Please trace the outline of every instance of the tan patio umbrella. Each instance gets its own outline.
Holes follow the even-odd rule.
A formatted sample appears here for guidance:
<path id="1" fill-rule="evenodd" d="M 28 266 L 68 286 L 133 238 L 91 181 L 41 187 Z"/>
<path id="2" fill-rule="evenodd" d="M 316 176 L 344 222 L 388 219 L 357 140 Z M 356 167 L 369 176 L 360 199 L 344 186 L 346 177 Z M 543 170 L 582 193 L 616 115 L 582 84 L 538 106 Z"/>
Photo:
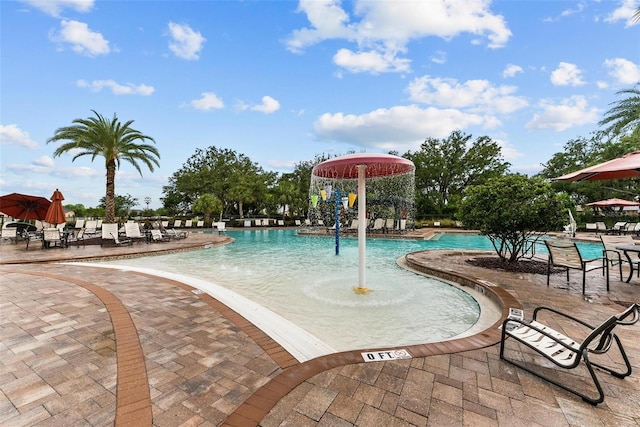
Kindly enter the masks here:
<path id="1" fill-rule="evenodd" d="M 51 197 L 52 202 L 50 206 L 44 219 L 44 221 L 53 225 L 62 224 L 66 222 L 66 218 L 64 212 L 62 204 L 62 200 L 65 200 L 62 194 L 57 188 Z"/>
<path id="2" fill-rule="evenodd" d="M 564 175 L 552 179 L 555 181 L 565 181 L 570 182 L 574 181 L 597 180 L 606 180 L 630 178 L 640 178 L 640 151 L 629 153 L 622 157 L 614 159 L 595 165 Z"/>

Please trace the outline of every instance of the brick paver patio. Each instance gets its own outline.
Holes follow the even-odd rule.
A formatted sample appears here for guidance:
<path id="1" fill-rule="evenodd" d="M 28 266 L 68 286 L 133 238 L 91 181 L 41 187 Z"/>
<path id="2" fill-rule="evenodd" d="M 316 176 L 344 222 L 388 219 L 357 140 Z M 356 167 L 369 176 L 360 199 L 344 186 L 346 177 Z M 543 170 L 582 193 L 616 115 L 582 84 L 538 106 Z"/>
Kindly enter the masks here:
<path id="1" fill-rule="evenodd" d="M 51 263 L 62 259 L 133 255 L 142 252 L 193 249 L 223 243 L 225 236 L 191 234 L 189 238 L 167 244 L 137 244 L 131 248 L 74 247 L 62 250 L 36 250 L 0 244 L 0 426 L 116 425 L 199 426 L 238 425 L 291 426 L 441 426 L 445 425 L 500 426 L 535 425 L 640 426 L 640 324 L 618 330 L 635 371 L 623 381 L 600 372 L 606 400 L 596 407 L 499 359 L 497 326 L 467 339 L 409 347 L 413 359 L 364 363 L 359 352 L 345 352 L 300 363 L 256 327 L 208 295 L 196 292 L 188 286 L 162 277 L 76 265 Z M 606 292 L 603 279 L 597 272 L 589 273 L 586 297 L 581 295 L 580 274 L 573 274 L 568 287 L 562 275 L 554 275 L 548 289 L 545 276 L 507 273 L 474 267 L 464 261 L 475 254 L 433 251 L 411 255 L 415 263 L 438 270 L 445 276 L 462 274 L 465 280 L 483 280 L 493 283 L 508 306 L 522 304 L 528 317 L 536 305 L 548 305 L 597 323 L 633 302 L 640 302 L 638 278 L 624 284 L 612 273 L 611 290 Z M 570 383 L 583 384 L 584 371 L 561 376 Z M 507 350 L 519 357 L 531 357 L 512 344 Z"/>

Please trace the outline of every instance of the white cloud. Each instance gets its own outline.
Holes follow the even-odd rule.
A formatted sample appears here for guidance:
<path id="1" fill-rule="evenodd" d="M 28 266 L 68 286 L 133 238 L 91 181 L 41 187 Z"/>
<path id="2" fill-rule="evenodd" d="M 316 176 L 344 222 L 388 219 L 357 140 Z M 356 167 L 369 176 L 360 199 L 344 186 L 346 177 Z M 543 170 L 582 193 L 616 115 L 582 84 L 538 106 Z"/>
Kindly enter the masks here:
<path id="1" fill-rule="evenodd" d="M 542 111 L 534 115 L 533 119 L 526 124 L 526 129 L 533 130 L 551 129 L 557 131 L 563 131 L 572 127 L 577 126 L 594 123 L 598 122 L 601 111 L 594 107 L 589 107 L 585 96 L 573 96 L 573 97 L 562 100 L 560 104 L 555 104 L 550 100 L 542 100 L 539 105 Z"/>
<path id="2" fill-rule="evenodd" d="M 442 51 L 438 51 L 434 53 L 430 58 L 431 61 L 438 64 L 442 64 L 446 63 L 447 59 L 447 55 L 446 52 Z"/>
<path id="3" fill-rule="evenodd" d="M 59 17 L 62 10 L 66 8 L 72 9 L 78 12 L 87 12 L 91 10 L 94 4 L 94 0 L 20 0 L 24 3 L 36 8 L 49 15 L 55 17 Z"/>
<path id="4" fill-rule="evenodd" d="M 29 137 L 29 133 L 21 129 L 15 124 L 11 124 L 9 125 L 0 125 L 0 145 L 8 144 L 12 144 L 21 146 L 26 148 L 33 149 L 38 147 L 38 143 L 34 141 Z"/>
<path id="5" fill-rule="evenodd" d="M 37 166 L 47 167 L 49 168 L 53 166 L 54 162 L 52 158 L 48 156 L 44 155 L 36 159 L 34 159 L 32 163 Z"/>
<path id="6" fill-rule="evenodd" d="M 512 64 L 508 64 L 504 70 L 503 69 L 502 75 L 504 78 L 508 78 L 515 77 L 518 73 L 522 73 L 524 72 L 523 68 L 517 65 Z"/>
<path id="7" fill-rule="evenodd" d="M 375 74 L 386 72 L 400 72 L 409 71 L 411 60 L 396 57 L 395 55 L 386 53 L 373 51 L 361 52 L 352 52 L 351 50 L 342 48 L 338 51 L 334 57 L 334 63 L 339 66 L 344 68 L 353 73 L 368 72 Z"/>
<path id="8" fill-rule="evenodd" d="M 630 27 L 638 24 L 638 22 L 634 21 L 633 18 L 634 13 L 640 8 L 640 2 L 637 0 L 623 0 L 618 8 L 613 11 L 606 17 L 605 17 L 604 21 L 608 23 L 616 23 L 619 21 L 625 21 L 625 27 Z"/>
<path id="9" fill-rule="evenodd" d="M 202 92 L 200 98 L 190 101 L 190 105 L 195 108 L 199 110 L 207 111 L 213 109 L 220 109 L 224 108 L 224 104 L 222 99 L 218 97 L 215 93 L 211 92 Z"/>
<path id="10" fill-rule="evenodd" d="M 609 70 L 609 75 L 616 79 L 616 82 L 625 85 L 632 85 L 640 83 L 640 66 L 624 58 L 616 58 L 612 59 L 607 59 L 604 64 Z"/>
<path id="11" fill-rule="evenodd" d="M 280 103 L 272 97 L 268 96 L 264 96 L 262 99 L 262 103 L 251 107 L 251 110 L 265 113 L 266 114 L 270 114 L 280 109 Z"/>
<path id="12" fill-rule="evenodd" d="M 551 82 L 556 86 L 577 86 L 584 85 L 585 83 L 582 78 L 582 71 L 574 64 L 564 62 L 560 62 L 558 68 L 551 73 Z"/>
<path id="13" fill-rule="evenodd" d="M 339 50 L 333 59 L 337 64 L 355 72 L 403 72 L 408 70 L 410 60 L 399 57 L 406 52 L 409 41 L 430 36 L 440 37 L 448 40 L 462 33 L 469 33 L 476 37 L 471 43 L 478 44 L 480 39 L 491 48 L 504 47 L 512 34 L 501 15 L 493 14 L 489 9 L 490 2 L 483 0 L 462 0 L 451 2 L 444 0 L 435 0 L 427 2 L 404 2 L 356 1 L 353 7 L 353 22 L 338 0 L 300 0 L 298 11 L 306 14 L 311 27 L 295 30 L 285 42 L 288 49 L 293 52 L 301 52 L 308 47 L 326 40 L 337 39 L 357 44 L 357 51 L 344 48 Z"/>
<path id="14" fill-rule="evenodd" d="M 411 149 L 417 149 L 426 137 L 443 138 L 450 134 L 453 130 L 465 128 L 471 126 L 492 124 L 492 120 L 477 114 L 469 114 L 453 109 L 421 108 L 415 105 L 398 106 L 387 109 L 379 109 L 360 115 L 337 113 L 332 114 L 326 113 L 320 116 L 314 124 L 315 133 L 319 139 L 349 143 L 368 148 L 403 151 Z"/>
<path id="15" fill-rule="evenodd" d="M 53 42 L 68 43 L 72 45 L 71 49 L 78 54 L 94 57 L 98 55 L 105 55 L 110 52 L 109 41 L 105 40 L 101 33 L 91 31 L 86 23 L 73 20 L 62 20 L 60 24 L 61 26 L 59 33 L 51 33 L 50 38 Z"/>
<path id="16" fill-rule="evenodd" d="M 95 92 L 99 92 L 104 88 L 109 88 L 114 95 L 137 95 L 148 96 L 154 93 L 154 87 L 142 84 L 136 85 L 129 83 L 123 85 L 111 80 L 95 80 L 91 82 L 88 82 L 84 80 L 78 80 L 76 83 L 77 86 L 83 88 L 87 88 Z"/>
<path id="17" fill-rule="evenodd" d="M 469 80 L 461 84 L 456 79 L 444 78 L 433 78 L 429 76 L 425 76 L 412 80 L 407 89 L 411 100 L 427 104 L 450 108 L 465 108 L 475 113 L 499 113 L 506 114 L 511 113 L 529 105 L 525 98 L 513 95 L 518 89 L 514 86 L 495 86 L 487 80 Z"/>
<path id="18" fill-rule="evenodd" d="M 179 58 L 187 60 L 195 60 L 199 59 L 199 54 L 203 47 L 203 45 L 206 40 L 200 33 L 193 30 L 190 26 L 168 22 L 169 29 L 172 40 L 169 44 L 169 49 Z"/>

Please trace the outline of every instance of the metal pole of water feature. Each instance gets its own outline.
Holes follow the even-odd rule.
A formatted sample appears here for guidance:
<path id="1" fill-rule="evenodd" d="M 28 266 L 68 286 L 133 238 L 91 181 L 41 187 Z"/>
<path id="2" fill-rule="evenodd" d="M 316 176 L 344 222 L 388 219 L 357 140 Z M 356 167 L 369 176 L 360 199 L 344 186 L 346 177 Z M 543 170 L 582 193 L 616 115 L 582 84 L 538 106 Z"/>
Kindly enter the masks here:
<path id="1" fill-rule="evenodd" d="M 358 288 L 362 290 L 366 290 L 366 219 L 366 170 L 367 166 L 362 164 L 357 165 L 358 173 L 358 188 L 357 192 L 358 204 L 358 258 L 359 262 L 358 273 Z"/>

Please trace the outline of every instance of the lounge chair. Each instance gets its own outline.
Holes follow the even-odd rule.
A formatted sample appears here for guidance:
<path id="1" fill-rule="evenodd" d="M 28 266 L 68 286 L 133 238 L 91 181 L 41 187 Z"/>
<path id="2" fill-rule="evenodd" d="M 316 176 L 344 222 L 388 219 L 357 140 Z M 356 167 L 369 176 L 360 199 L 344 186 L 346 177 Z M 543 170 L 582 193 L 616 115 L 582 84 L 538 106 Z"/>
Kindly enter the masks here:
<path id="1" fill-rule="evenodd" d="M 101 229 L 101 246 L 107 242 L 114 241 L 114 236 L 118 236 L 119 231 L 118 230 L 118 223 L 103 223 Z"/>
<path id="2" fill-rule="evenodd" d="M 161 221 L 161 227 L 164 229 L 168 228 L 169 224 L 169 221 L 168 220 L 165 220 Z"/>
<path id="3" fill-rule="evenodd" d="M 166 242 L 172 239 L 168 235 L 163 235 L 161 231 L 158 229 L 153 229 L 149 231 L 151 232 L 151 238 L 152 242 Z"/>
<path id="4" fill-rule="evenodd" d="M 311 220 L 309 219 L 305 219 L 304 222 L 305 226 L 309 227 L 312 226 Z"/>
<path id="5" fill-rule="evenodd" d="M 395 223 L 395 219 L 391 218 L 389 218 L 385 220 L 385 232 L 390 233 L 394 231 Z"/>
<path id="6" fill-rule="evenodd" d="M 76 229 L 80 229 L 84 228 L 85 222 L 85 220 L 83 219 L 77 219 L 74 225 L 75 230 Z"/>
<path id="7" fill-rule="evenodd" d="M 221 234 L 225 232 L 226 230 L 226 223 L 222 221 L 219 221 L 217 224 L 218 235 L 219 234 Z"/>
<path id="8" fill-rule="evenodd" d="M 624 234 L 633 234 L 638 223 L 634 222 L 630 222 L 626 224 L 623 231 Z"/>
<path id="9" fill-rule="evenodd" d="M 84 229 L 85 229 L 84 235 L 86 238 L 95 237 L 99 234 L 97 230 L 97 220 L 89 220 L 85 222 L 85 225 Z"/>
<path id="10" fill-rule="evenodd" d="M 598 230 L 597 223 L 586 223 L 585 228 L 586 231 L 591 232 L 596 232 L 596 234 Z"/>
<path id="11" fill-rule="evenodd" d="M 186 220 L 184 226 L 186 228 L 191 228 L 193 223 L 193 221 L 191 220 Z"/>
<path id="12" fill-rule="evenodd" d="M 81 242 L 84 247 L 85 245 L 84 239 L 85 233 L 85 229 L 83 228 L 78 231 L 78 232 L 74 234 L 70 234 L 67 239 L 67 245 L 74 243 L 76 244 L 76 247 L 80 247 L 79 246 Z"/>
<path id="13" fill-rule="evenodd" d="M 382 232 L 384 231 L 385 221 L 383 218 L 377 218 L 376 220 L 375 218 L 373 225 L 370 230 L 375 233 L 376 232 Z"/>
<path id="14" fill-rule="evenodd" d="M 354 233 L 358 231 L 358 227 L 359 221 L 358 219 L 353 219 L 350 224 L 345 230 L 347 232 L 354 232 Z"/>
<path id="15" fill-rule="evenodd" d="M 609 229 L 608 228 L 604 222 L 596 222 L 596 228 L 597 226 L 596 232 L 604 232 L 604 233 L 608 232 Z"/>
<path id="16" fill-rule="evenodd" d="M 575 242 L 563 240 L 545 240 L 545 244 L 549 253 L 547 267 L 547 286 L 549 286 L 551 271 L 552 267 L 562 267 L 566 269 L 567 284 L 569 281 L 569 269 L 582 270 L 582 293 L 585 294 L 586 280 L 586 272 L 598 269 L 603 269 L 603 275 L 606 274 L 606 288 L 609 292 L 609 265 L 605 257 L 589 259 L 583 259 Z"/>
<path id="17" fill-rule="evenodd" d="M 252 226 L 252 221 L 250 220 L 244 220 L 243 225 L 248 228 Z"/>
<path id="18" fill-rule="evenodd" d="M 176 228 L 180 228 L 182 225 L 182 220 L 178 219 L 177 218 L 174 222 L 173 226 L 174 230 Z"/>
<path id="19" fill-rule="evenodd" d="M 125 228 L 125 234 L 126 238 L 131 240 L 134 242 L 141 242 L 146 241 L 146 236 L 142 234 L 140 229 L 140 225 L 134 222 L 132 223 L 127 222 L 124 226 Z"/>
<path id="20" fill-rule="evenodd" d="M 620 222 L 616 222 L 612 228 L 608 230 L 607 229 L 607 234 L 611 233 L 612 234 L 622 234 L 626 226 L 627 222 L 621 221 Z"/>
<path id="21" fill-rule="evenodd" d="M 604 247 L 603 254 L 607 263 L 612 267 L 618 265 L 620 277 L 621 282 L 623 280 L 622 269 L 622 263 L 629 263 L 627 257 L 623 255 L 622 251 L 616 249 L 617 246 L 626 245 L 636 245 L 636 242 L 631 235 L 600 235 L 600 237 Z M 640 266 L 640 259 L 631 261 L 637 266 Z M 640 268 L 638 273 L 640 277 Z"/>
<path id="22" fill-rule="evenodd" d="M 398 230 L 401 234 L 405 232 L 406 230 L 406 224 L 407 220 L 406 219 L 402 219 L 398 221 Z"/>
<path id="23" fill-rule="evenodd" d="M 434 227 L 440 227 L 441 225 L 440 221 L 434 221 L 433 226 Z"/>
<path id="24" fill-rule="evenodd" d="M 117 234 L 113 234 L 112 232 L 112 235 L 114 242 L 116 246 L 124 246 L 131 245 L 133 244 L 133 240 L 129 239 L 126 239 L 120 240 Z"/>
<path id="25" fill-rule="evenodd" d="M 294 224 L 297 226 L 301 226 L 302 224 L 300 220 L 296 219 L 295 221 L 294 219 Z"/>
<path id="26" fill-rule="evenodd" d="M 628 326 L 637 323 L 639 316 L 639 304 L 632 304 L 629 308 L 618 314 L 610 317 L 598 326 L 594 326 L 577 318 L 548 307 L 537 307 L 533 313 L 533 318 L 531 322 L 515 319 L 506 319 L 502 326 L 502 335 L 500 349 L 500 358 L 581 398 L 592 405 L 596 405 L 604 400 L 604 393 L 593 367 L 603 370 L 618 378 L 624 378 L 632 373 L 632 368 L 621 341 L 613 332 L 614 328 L 618 325 Z M 561 383 L 557 372 L 551 371 L 546 376 L 532 369 L 525 363 L 511 359 L 505 358 L 505 343 L 507 338 L 511 338 L 533 350 L 539 355 L 548 360 L 558 367 L 569 370 L 576 368 L 583 363 L 587 369 L 598 393 L 597 397 L 593 397 Z M 607 353 L 613 346 L 614 342 L 624 362 L 625 369 L 620 371 L 591 361 L 591 355 L 601 355 Z M 538 315 L 546 311 L 551 320 L 563 320 L 572 325 L 571 332 L 580 329 L 585 331 L 584 335 L 570 337 L 549 327 L 538 320 Z M 531 360 L 530 355 L 517 357 L 520 360 Z M 538 371 L 548 368 L 538 367 Z"/>
<path id="27" fill-rule="evenodd" d="M 174 229 L 168 229 L 165 231 L 165 235 L 166 235 L 173 239 L 182 239 L 188 237 L 188 232 L 186 231 L 177 231 Z"/>
<path id="28" fill-rule="evenodd" d="M 284 220 L 281 220 L 281 219 L 277 221 L 277 225 L 282 227 L 286 225 L 285 224 Z"/>
<path id="29" fill-rule="evenodd" d="M 13 243 L 17 243 L 17 227 L 8 227 L 2 229 L 2 233 L 1 238 L 3 241 L 8 240 Z"/>
<path id="30" fill-rule="evenodd" d="M 317 225 L 320 227 L 325 227 L 325 223 L 324 223 L 323 219 L 318 219 L 317 221 Z"/>
<path id="31" fill-rule="evenodd" d="M 205 227 L 204 226 L 204 220 L 198 220 L 196 224 L 196 227 L 201 228 Z"/>

